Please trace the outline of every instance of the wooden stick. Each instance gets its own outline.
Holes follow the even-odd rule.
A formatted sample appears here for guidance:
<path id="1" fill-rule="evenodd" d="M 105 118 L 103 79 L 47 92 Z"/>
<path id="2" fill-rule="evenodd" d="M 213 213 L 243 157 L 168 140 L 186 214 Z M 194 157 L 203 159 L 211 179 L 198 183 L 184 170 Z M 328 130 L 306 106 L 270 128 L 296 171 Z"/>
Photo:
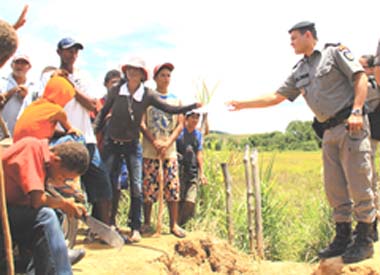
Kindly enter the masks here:
<path id="1" fill-rule="evenodd" d="M 8 217 L 6 201 L 5 190 L 5 185 L 3 168 L 1 158 L 0 159 L 0 199 L 1 215 L 1 219 L 3 231 L 4 239 L 4 246 L 7 262 L 8 269 L 7 270 L 7 275 L 13 275 L 15 271 L 14 270 L 13 252 L 12 247 L 12 241 L 9 224 Z M 2 155 L 1 148 L 0 146 L 0 156 Z"/>
<path id="2" fill-rule="evenodd" d="M 228 237 L 229 244 L 233 243 L 234 236 L 232 222 L 232 212 L 231 214 L 232 208 L 232 200 L 231 183 L 231 179 L 229 174 L 228 169 L 227 163 L 222 163 L 221 165 L 223 173 L 225 183 L 226 193 L 226 210 L 227 218 L 226 216 L 227 221 Z"/>
<path id="3" fill-rule="evenodd" d="M 10 136 L 9 130 L 6 123 L 3 118 L 4 117 L 0 116 L 0 127 L 3 132 L 4 136 L 4 138 L 9 138 Z"/>
<path id="4" fill-rule="evenodd" d="M 159 202 L 158 209 L 157 224 L 156 228 L 156 232 L 154 235 L 154 237 L 159 237 L 161 234 L 162 227 L 163 209 L 164 208 L 163 199 L 164 180 L 163 173 L 163 161 L 161 157 L 159 159 L 159 173 L 158 177 L 159 181 L 159 185 L 158 202 Z"/>
<path id="5" fill-rule="evenodd" d="M 261 192 L 259 175 L 258 160 L 258 152 L 255 148 L 252 152 L 251 156 L 251 160 L 253 180 L 254 185 L 255 197 L 255 217 L 256 231 L 256 235 L 257 249 L 259 258 L 264 259 L 264 255 L 263 234 L 262 209 L 261 204 Z"/>
<path id="6" fill-rule="evenodd" d="M 249 152 L 250 150 L 249 145 L 246 145 L 245 150 L 243 162 L 244 162 L 245 172 L 246 181 L 247 195 L 247 210 L 248 226 L 249 242 L 250 252 L 255 255 L 254 236 L 254 226 L 253 222 L 254 210 L 254 201 L 253 194 L 254 196 L 253 189 L 252 180 L 250 175 L 249 158 Z"/>

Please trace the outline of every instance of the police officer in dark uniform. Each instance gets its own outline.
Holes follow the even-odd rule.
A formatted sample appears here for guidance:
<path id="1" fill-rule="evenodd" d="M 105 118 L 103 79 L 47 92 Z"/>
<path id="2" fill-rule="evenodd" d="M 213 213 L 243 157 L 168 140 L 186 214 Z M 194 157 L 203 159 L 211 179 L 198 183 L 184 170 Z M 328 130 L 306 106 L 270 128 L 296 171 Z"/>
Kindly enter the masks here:
<path id="1" fill-rule="evenodd" d="M 343 261 L 347 263 L 357 262 L 373 256 L 372 226 L 376 213 L 374 202 L 374 195 L 371 187 L 372 173 L 369 123 L 364 108 L 367 92 L 367 78 L 362 67 L 347 48 L 338 44 L 329 44 L 322 50 L 316 49 L 317 35 L 314 23 L 305 21 L 293 26 L 289 31 L 292 46 L 297 54 L 305 55 L 294 67 L 292 73 L 277 91 L 251 100 L 243 101 L 231 101 L 227 103 L 233 111 L 245 108 L 255 108 L 271 106 L 282 102 L 286 99 L 293 101 L 301 94 L 315 115 L 318 127 L 321 131 L 323 155 L 325 189 L 328 200 L 333 210 L 333 217 L 336 224 L 336 236 L 328 247 L 319 252 L 319 258 L 328 258 L 342 255 Z M 353 216 L 357 222 L 357 234 L 353 241 L 351 224 Z"/>

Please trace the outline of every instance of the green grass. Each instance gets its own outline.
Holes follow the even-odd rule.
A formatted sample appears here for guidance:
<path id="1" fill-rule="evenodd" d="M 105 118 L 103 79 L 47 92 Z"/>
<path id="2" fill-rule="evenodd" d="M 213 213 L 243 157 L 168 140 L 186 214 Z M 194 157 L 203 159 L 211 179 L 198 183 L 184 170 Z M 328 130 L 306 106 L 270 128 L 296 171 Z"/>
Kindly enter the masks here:
<path id="1" fill-rule="evenodd" d="M 266 257 L 273 260 L 315 261 L 316 252 L 331 238 L 331 228 L 329 220 L 330 211 L 325 198 L 321 169 L 321 152 L 292 152 L 267 152 L 259 153 L 260 178 L 262 186 L 262 199 L 265 247 Z M 223 151 L 205 151 L 205 166 L 210 185 L 199 194 L 201 203 L 196 220 L 192 225 L 191 229 L 204 229 L 214 233 L 223 238 L 227 237 L 225 205 L 224 183 L 220 166 L 221 162 L 227 162 L 232 180 L 233 196 L 233 216 L 235 245 L 244 251 L 249 252 L 247 216 L 247 202 L 245 172 L 243 162 L 243 152 Z M 202 205 L 207 205 L 206 209 L 202 211 Z"/>
<path id="2" fill-rule="evenodd" d="M 321 152 L 259 152 L 259 166 L 262 194 L 265 252 L 266 258 L 272 260 L 315 261 L 316 252 L 330 240 L 332 233 L 332 228 L 330 219 L 331 211 L 327 204 L 323 188 Z M 205 171 L 209 184 L 199 189 L 196 217 L 185 226 L 187 230 L 201 230 L 216 236 L 227 239 L 226 204 L 225 186 L 220 163 L 228 163 L 228 168 L 232 181 L 233 205 L 232 216 L 234 232 L 234 245 L 243 251 L 249 252 L 249 243 L 247 217 L 247 203 L 245 172 L 243 162 L 243 153 L 231 150 L 224 150 L 218 151 L 204 150 L 204 161 Z M 119 220 L 124 223 L 126 219 L 126 211 L 122 210 Z M 121 209 L 129 208 L 126 199 L 121 205 Z M 168 218 L 165 210 L 164 225 L 168 225 Z M 155 225 L 154 214 L 152 221 Z"/>

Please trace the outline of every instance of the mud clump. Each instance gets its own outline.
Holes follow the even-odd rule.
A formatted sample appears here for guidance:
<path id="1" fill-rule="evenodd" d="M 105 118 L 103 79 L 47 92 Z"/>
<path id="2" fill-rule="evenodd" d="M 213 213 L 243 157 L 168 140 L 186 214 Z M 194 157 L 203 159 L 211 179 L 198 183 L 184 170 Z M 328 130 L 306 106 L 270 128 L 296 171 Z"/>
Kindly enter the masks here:
<path id="1" fill-rule="evenodd" d="M 204 239 L 188 240 L 184 240 L 178 241 L 175 245 L 175 253 L 174 258 L 178 258 L 176 262 L 180 262 L 185 260 L 195 265 L 197 270 L 201 269 L 202 272 L 221 274 L 254 274 L 253 269 L 253 265 L 250 265 L 250 257 L 239 252 L 225 241 L 216 240 L 208 237 Z M 181 268 L 177 267 L 176 271 L 181 273 Z"/>

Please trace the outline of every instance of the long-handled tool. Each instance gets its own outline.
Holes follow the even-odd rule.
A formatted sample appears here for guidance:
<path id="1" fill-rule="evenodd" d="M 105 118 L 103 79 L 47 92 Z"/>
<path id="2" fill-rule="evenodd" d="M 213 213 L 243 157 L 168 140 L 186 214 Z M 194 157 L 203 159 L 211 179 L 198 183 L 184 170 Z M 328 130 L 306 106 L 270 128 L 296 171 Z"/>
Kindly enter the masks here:
<path id="1" fill-rule="evenodd" d="M 9 224 L 8 217 L 6 201 L 5 190 L 5 185 L 4 176 L 1 158 L 0 159 L 0 204 L 1 218 L 4 240 L 4 246 L 6 257 L 8 269 L 7 270 L 7 275 L 13 275 L 14 273 L 13 251 L 12 250 L 12 241 Z M 1 146 L 0 148 L 0 157 L 1 155 Z"/>
<path id="2" fill-rule="evenodd" d="M 156 232 L 154 235 L 155 237 L 159 237 L 161 234 L 162 226 L 163 210 L 164 206 L 163 199 L 164 179 L 163 174 L 163 161 L 161 157 L 159 159 L 159 170 L 158 168 L 159 173 L 158 178 L 159 184 L 158 203 L 159 201 L 158 209 L 157 224 L 156 228 Z"/>
<path id="3" fill-rule="evenodd" d="M 9 130 L 6 123 L 1 115 L 0 116 L 0 128 L 3 132 L 4 136 L 4 138 L 9 138 L 10 136 Z"/>

